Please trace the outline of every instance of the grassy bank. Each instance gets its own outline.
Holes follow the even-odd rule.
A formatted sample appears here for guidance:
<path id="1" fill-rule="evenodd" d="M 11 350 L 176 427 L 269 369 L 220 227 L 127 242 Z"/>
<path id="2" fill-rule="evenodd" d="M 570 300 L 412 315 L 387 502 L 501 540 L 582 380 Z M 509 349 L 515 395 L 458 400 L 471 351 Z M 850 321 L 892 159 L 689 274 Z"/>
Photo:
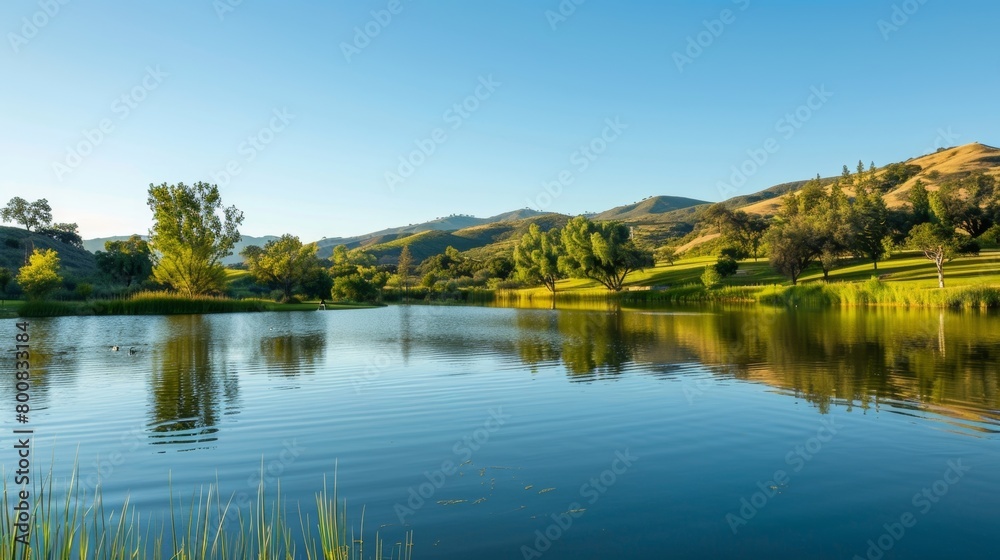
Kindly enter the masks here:
<path id="1" fill-rule="evenodd" d="M 609 302 L 627 304 L 677 304 L 715 302 L 738 303 L 757 303 L 775 306 L 868 306 L 872 305 L 977 309 L 1000 308 L 1000 251 L 993 250 L 976 257 L 964 257 L 947 264 L 945 270 L 947 288 L 938 290 L 936 272 L 932 263 L 914 253 L 900 253 L 880 263 L 875 271 L 870 262 L 849 262 L 831 272 L 828 282 L 824 281 L 821 270 L 808 269 L 795 287 L 772 270 L 765 259 L 741 261 L 737 275 L 725 279 L 722 285 L 708 290 L 699 280 L 704 268 L 716 262 L 713 257 L 698 257 L 679 261 L 673 265 L 661 265 L 630 275 L 625 290 L 615 295 L 595 282 L 583 279 L 569 279 L 558 282 L 555 304 L 605 304 Z M 552 295 L 543 287 L 499 292 L 496 300 L 502 304 L 532 307 L 550 307 L 553 303 Z"/>
<path id="2" fill-rule="evenodd" d="M 0 560 L 44 558 L 50 560 L 68 560 L 72 558 L 107 560 L 182 559 L 271 559 L 296 558 L 334 560 L 373 558 L 411 559 L 413 534 L 407 533 L 402 541 L 386 548 L 377 533 L 366 551 L 362 520 L 358 534 L 348 523 L 345 503 L 338 501 L 336 483 L 330 493 L 324 478 L 322 490 L 315 495 L 315 507 L 298 503 L 291 518 L 279 488 L 273 495 L 266 494 L 263 485 L 258 486 L 256 497 L 245 509 L 237 508 L 230 498 L 221 497 L 214 486 L 195 493 L 188 499 L 169 497 L 167 519 L 161 519 L 137 510 L 126 498 L 120 508 L 105 507 L 99 488 L 89 497 L 79 488 L 75 472 L 63 496 L 54 496 L 51 474 L 45 483 L 35 483 L 23 510 L 15 488 L 9 487 L 5 476 L 0 516 Z M 29 528 L 26 545 L 16 539 Z M 28 523 L 18 528 L 19 521 Z"/>
<path id="3" fill-rule="evenodd" d="M 257 299 L 236 299 L 212 296 L 200 296 L 188 297 L 166 292 L 141 292 L 127 298 L 78 302 L 43 301 L 7 302 L 8 306 L 20 317 L 46 317 L 84 315 L 154 315 L 281 311 L 310 311 L 318 309 L 319 302 L 283 304 Z M 368 308 L 374 306 L 369 304 L 333 304 L 327 303 L 326 310 Z"/>

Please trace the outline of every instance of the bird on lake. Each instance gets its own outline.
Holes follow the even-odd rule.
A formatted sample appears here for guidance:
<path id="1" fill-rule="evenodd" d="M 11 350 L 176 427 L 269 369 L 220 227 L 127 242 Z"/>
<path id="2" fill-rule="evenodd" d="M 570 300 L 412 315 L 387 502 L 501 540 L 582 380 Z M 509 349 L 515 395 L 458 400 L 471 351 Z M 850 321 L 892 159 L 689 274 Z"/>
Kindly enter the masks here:
<path id="1" fill-rule="evenodd" d="M 115 352 L 119 351 L 119 346 L 115 345 L 114 345 L 110 347 L 110 350 Z"/>
<path id="2" fill-rule="evenodd" d="M 128 351 L 129 356 L 130 355 L 133 355 L 138 353 L 138 350 L 135 349 L 135 347 L 130 347 Z"/>

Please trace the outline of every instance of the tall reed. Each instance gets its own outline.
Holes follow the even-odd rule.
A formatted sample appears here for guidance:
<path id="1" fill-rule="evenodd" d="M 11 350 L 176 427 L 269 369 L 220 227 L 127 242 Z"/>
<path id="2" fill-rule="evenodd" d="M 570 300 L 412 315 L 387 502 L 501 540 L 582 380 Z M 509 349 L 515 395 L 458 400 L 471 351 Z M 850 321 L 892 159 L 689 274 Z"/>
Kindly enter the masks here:
<path id="1" fill-rule="evenodd" d="M 51 471 L 44 481 L 33 483 L 30 500 L 30 531 L 27 545 L 16 541 L 19 532 L 14 506 L 19 499 L 17 493 L 21 488 L 9 487 L 5 472 L 0 515 L 0 560 L 44 559 L 49 560 L 95 560 L 196 559 L 220 560 L 254 558 L 268 560 L 299 558 L 331 560 L 351 560 L 367 558 L 412 560 L 413 534 L 406 533 L 403 540 L 386 549 L 378 534 L 374 536 L 374 550 L 367 557 L 364 548 L 363 512 L 358 534 L 349 536 L 346 503 L 338 500 L 336 481 L 331 494 L 324 477 L 322 490 L 316 494 L 315 519 L 298 504 L 298 524 L 290 522 L 279 485 L 273 497 L 267 495 L 261 482 L 255 499 L 246 510 L 232 506 L 232 500 L 223 500 L 215 484 L 198 491 L 187 501 L 176 499 L 171 485 L 167 521 L 148 514 L 145 521 L 126 496 L 119 509 L 107 509 L 99 486 L 89 497 L 79 484 L 75 467 L 62 500 L 55 500 Z"/>

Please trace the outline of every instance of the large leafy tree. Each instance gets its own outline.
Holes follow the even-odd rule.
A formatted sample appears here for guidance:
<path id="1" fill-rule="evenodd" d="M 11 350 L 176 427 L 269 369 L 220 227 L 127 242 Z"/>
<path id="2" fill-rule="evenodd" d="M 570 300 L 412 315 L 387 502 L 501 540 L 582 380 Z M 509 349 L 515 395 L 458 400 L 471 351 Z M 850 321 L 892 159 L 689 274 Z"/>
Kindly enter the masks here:
<path id="1" fill-rule="evenodd" d="M 315 268 L 319 268 L 319 263 L 316 257 L 317 247 L 314 243 L 304 245 L 297 236 L 286 234 L 277 239 L 268 241 L 263 247 L 249 246 L 241 252 L 251 274 L 257 281 L 282 290 L 285 299 L 291 298 L 296 289 L 301 289 L 304 281 L 309 278 Z"/>
<path id="2" fill-rule="evenodd" d="M 153 270 L 152 256 L 149 244 L 138 235 L 132 235 L 127 240 L 105 242 L 105 251 L 98 251 L 95 255 L 95 259 L 100 270 L 108 275 L 115 281 L 121 283 L 128 287 L 135 283 L 141 283 L 149 277 Z"/>
<path id="3" fill-rule="evenodd" d="M 948 181 L 930 197 L 930 204 L 934 213 L 943 225 L 963 230 L 972 237 L 979 237 L 1000 219 L 1000 200 L 995 177 L 977 172 L 956 181 Z"/>
<path id="4" fill-rule="evenodd" d="M 39 228 L 48 226 L 52 222 L 51 208 L 47 200 L 43 198 L 30 203 L 21 197 L 13 197 L 3 209 L 0 209 L 0 217 L 5 222 L 14 222 L 23 225 L 26 230 L 30 231 L 34 228 Z"/>
<path id="5" fill-rule="evenodd" d="M 752 256 L 756 261 L 759 256 L 762 243 L 769 224 L 763 217 L 756 215 L 751 215 L 742 210 L 731 210 L 720 204 L 715 204 L 707 210 L 704 218 L 714 224 L 718 229 L 724 240 L 729 244 L 739 249 L 742 255 Z"/>
<path id="6" fill-rule="evenodd" d="M 961 241 L 954 229 L 937 223 L 923 223 L 916 226 L 911 230 L 907 239 L 907 245 L 922 252 L 927 259 L 935 263 L 938 277 L 938 288 L 944 288 L 944 264 L 954 258 L 957 254 L 961 245 Z"/>
<path id="7" fill-rule="evenodd" d="M 43 299 L 62 284 L 62 279 L 59 274 L 60 262 L 56 251 L 49 249 L 40 250 L 35 249 L 29 259 L 29 263 L 20 269 L 17 278 L 18 283 L 30 299 Z"/>
<path id="8" fill-rule="evenodd" d="M 188 296 L 223 290 L 225 283 L 225 272 L 220 260 L 232 254 L 233 247 L 241 238 L 238 228 L 243 222 L 243 213 L 234 206 L 224 208 L 217 186 L 199 182 L 191 186 L 180 183 L 173 185 L 149 185 L 147 204 L 153 212 L 154 224 L 150 231 L 149 244 L 155 255 L 153 273 L 155 279 Z"/>
<path id="9" fill-rule="evenodd" d="M 540 282 L 554 294 L 556 290 L 556 282 L 565 276 L 559 267 L 559 259 L 564 253 L 563 247 L 560 241 L 559 230 L 555 229 L 544 232 L 535 224 L 531 224 L 528 231 L 522 237 L 515 247 L 513 255 L 516 269 L 521 278 L 529 282 Z"/>
<path id="10" fill-rule="evenodd" d="M 619 222 L 593 222 L 582 215 L 571 220 L 562 231 L 561 236 L 565 254 L 560 261 L 560 268 L 570 276 L 590 278 L 597 281 L 612 291 L 620 291 L 628 274 L 634 271 L 653 266 L 653 259 L 650 252 L 637 247 L 631 238 L 628 226 Z"/>

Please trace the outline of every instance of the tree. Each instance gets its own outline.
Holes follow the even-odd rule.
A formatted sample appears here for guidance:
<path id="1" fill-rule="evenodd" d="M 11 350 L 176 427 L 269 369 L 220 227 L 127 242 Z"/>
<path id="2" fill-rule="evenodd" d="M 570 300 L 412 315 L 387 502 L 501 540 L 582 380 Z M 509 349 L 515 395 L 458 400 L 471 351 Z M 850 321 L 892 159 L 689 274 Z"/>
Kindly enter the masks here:
<path id="1" fill-rule="evenodd" d="M 958 181 L 948 181 L 929 198 L 933 212 L 943 225 L 961 229 L 974 238 L 982 235 L 1000 219 L 1000 202 L 994 177 L 980 172 L 976 172 Z"/>
<path id="2" fill-rule="evenodd" d="M 726 278 L 733 275 L 737 272 L 739 266 L 737 260 L 729 256 L 720 256 L 714 266 L 714 268 L 721 278 Z"/>
<path id="3" fill-rule="evenodd" d="M 706 288 L 711 288 L 721 283 L 722 277 L 715 267 L 710 265 L 705 267 L 704 271 L 700 278 Z"/>
<path id="4" fill-rule="evenodd" d="M 622 289 L 626 277 L 630 272 L 654 265 L 652 255 L 647 251 L 638 248 L 630 238 L 629 227 L 619 222 L 593 222 L 583 216 L 577 216 L 571 220 L 562 231 L 561 236 L 566 255 L 560 259 L 560 268 L 570 276 L 590 278 L 599 282 L 610 290 L 616 292 Z"/>
<path id="5" fill-rule="evenodd" d="M 17 280 L 27 296 L 31 299 L 43 299 L 62 284 L 62 279 L 59 274 L 60 263 L 57 252 L 51 249 L 35 249 L 30 257 L 29 263 L 20 269 Z"/>
<path id="6" fill-rule="evenodd" d="M 0 267 L 0 294 L 6 296 L 6 291 L 9 284 L 13 277 L 10 270 L 4 267 Z"/>
<path id="7" fill-rule="evenodd" d="M 873 188 L 868 187 L 868 179 L 863 179 L 857 188 L 855 201 L 852 210 L 853 237 L 855 253 L 868 259 L 873 263 L 873 269 L 877 271 L 877 264 L 886 254 L 886 246 L 884 241 L 890 232 L 888 217 L 888 210 L 884 198 Z"/>
<path id="8" fill-rule="evenodd" d="M 797 279 L 819 253 L 822 234 L 815 221 L 804 215 L 797 215 L 792 218 L 774 226 L 768 231 L 769 260 L 772 267 L 792 280 L 793 285 L 797 284 Z"/>
<path id="9" fill-rule="evenodd" d="M 191 186 L 180 183 L 176 185 L 161 184 L 157 186 L 150 183 L 147 203 L 153 212 L 154 225 L 150 231 L 149 244 L 155 255 L 153 273 L 154 278 L 187 296 L 223 290 L 225 283 L 225 270 L 220 260 L 231 254 L 235 245 L 241 238 L 238 228 L 243 222 L 243 213 L 234 206 L 223 208 L 218 186 L 199 182 Z"/>
<path id="10" fill-rule="evenodd" d="M 912 229 L 907 239 L 908 246 L 921 251 L 926 258 L 934 262 L 937 270 L 939 288 L 944 288 L 944 280 L 943 265 L 955 257 L 959 250 L 960 241 L 955 234 L 954 230 L 940 224 L 924 223 L 916 226 Z"/>
<path id="11" fill-rule="evenodd" d="M 32 228 L 47 227 L 52 221 L 51 208 L 47 200 L 43 198 L 30 203 L 24 199 L 19 197 L 13 197 L 8 203 L 6 207 L 0 210 L 0 217 L 5 222 L 14 222 L 23 225 L 27 231 L 31 231 Z"/>
<path id="12" fill-rule="evenodd" d="M 302 283 L 319 265 L 316 255 L 318 246 L 314 243 L 304 245 L 297 236 L 286 234 L 278 238 L 267 242 L 264 247 L 248 246 L 240 253 L 247 265 L 251 275 L 256 281 L 281 290 L 285 300 L 290 299 L 297 288 L 301 289 Z"/>
<path id="13" fill-rule="evenodd" d="M 556 282 L 565 276 L 559 267 L 559 259 L 564 253 L 563 247 L 560 241 L 559 230 L 555 229 L 543 233 L 537 224 L 531 224 L 528 230 L 514 248 L 514 260 L 516 269 L 521 278 L 529 282 L 541 282 L 554 295 L 556 291 Z"/>
<path id="14" fill-rule="evenodd" d="M 655 258 L 657 261 L 666 262 L 672 266 L 679 257 L 675 247 L 665 246 L 657 250 L 655 254 Z"/>
<path id="15" fill-rule="evenodd" d="M 123 283 L 128 288 L 134 283 L 141 283 L 149 277 L 153 269 L 152 256 L 148 243 L 138 235 L 134 235 L 123 241 L 105 241 L 105 251 L 99 251 L 94 255 L 99 270 L 107 274 L 116 282 Z"/>
<path id="16" fill-rule="evenodd" d="M 768 221 L 757 215 L 751 215 L 742 210 L 731 211 L 720 203 L 712 206 L 703 214 L 703 219 L 710 221 L 717 227 L 724 241 L 741 249 L 744 254 L 753 257 L 755 262 L 759 256 L 761 244 L 769 225 Z M 812 191 L 811 182 L 802 188 L 804 192 L 799 195 L 805 199 Z M 821 195 L 823 194 L 822 188 L 818 186 L 818 179 L 817 186 Z"/>
<path id="17" fill-rule="evenodd" d="M 399 284 L 404 293 L 404 299 L 408 294 L 408 290 L 413 260 L 408 244 L 403 246 L 397 261 L 397 276 L 399 280 Z"/>
<path id="18" fill-rule="evenodd" d="M 931 221 L 931 206 L 928 192 L 923 182 L 918 179 L 908 193 L 908 201 L 911 207 L 911 217 L 913 225 L 917 225 Z"/>

